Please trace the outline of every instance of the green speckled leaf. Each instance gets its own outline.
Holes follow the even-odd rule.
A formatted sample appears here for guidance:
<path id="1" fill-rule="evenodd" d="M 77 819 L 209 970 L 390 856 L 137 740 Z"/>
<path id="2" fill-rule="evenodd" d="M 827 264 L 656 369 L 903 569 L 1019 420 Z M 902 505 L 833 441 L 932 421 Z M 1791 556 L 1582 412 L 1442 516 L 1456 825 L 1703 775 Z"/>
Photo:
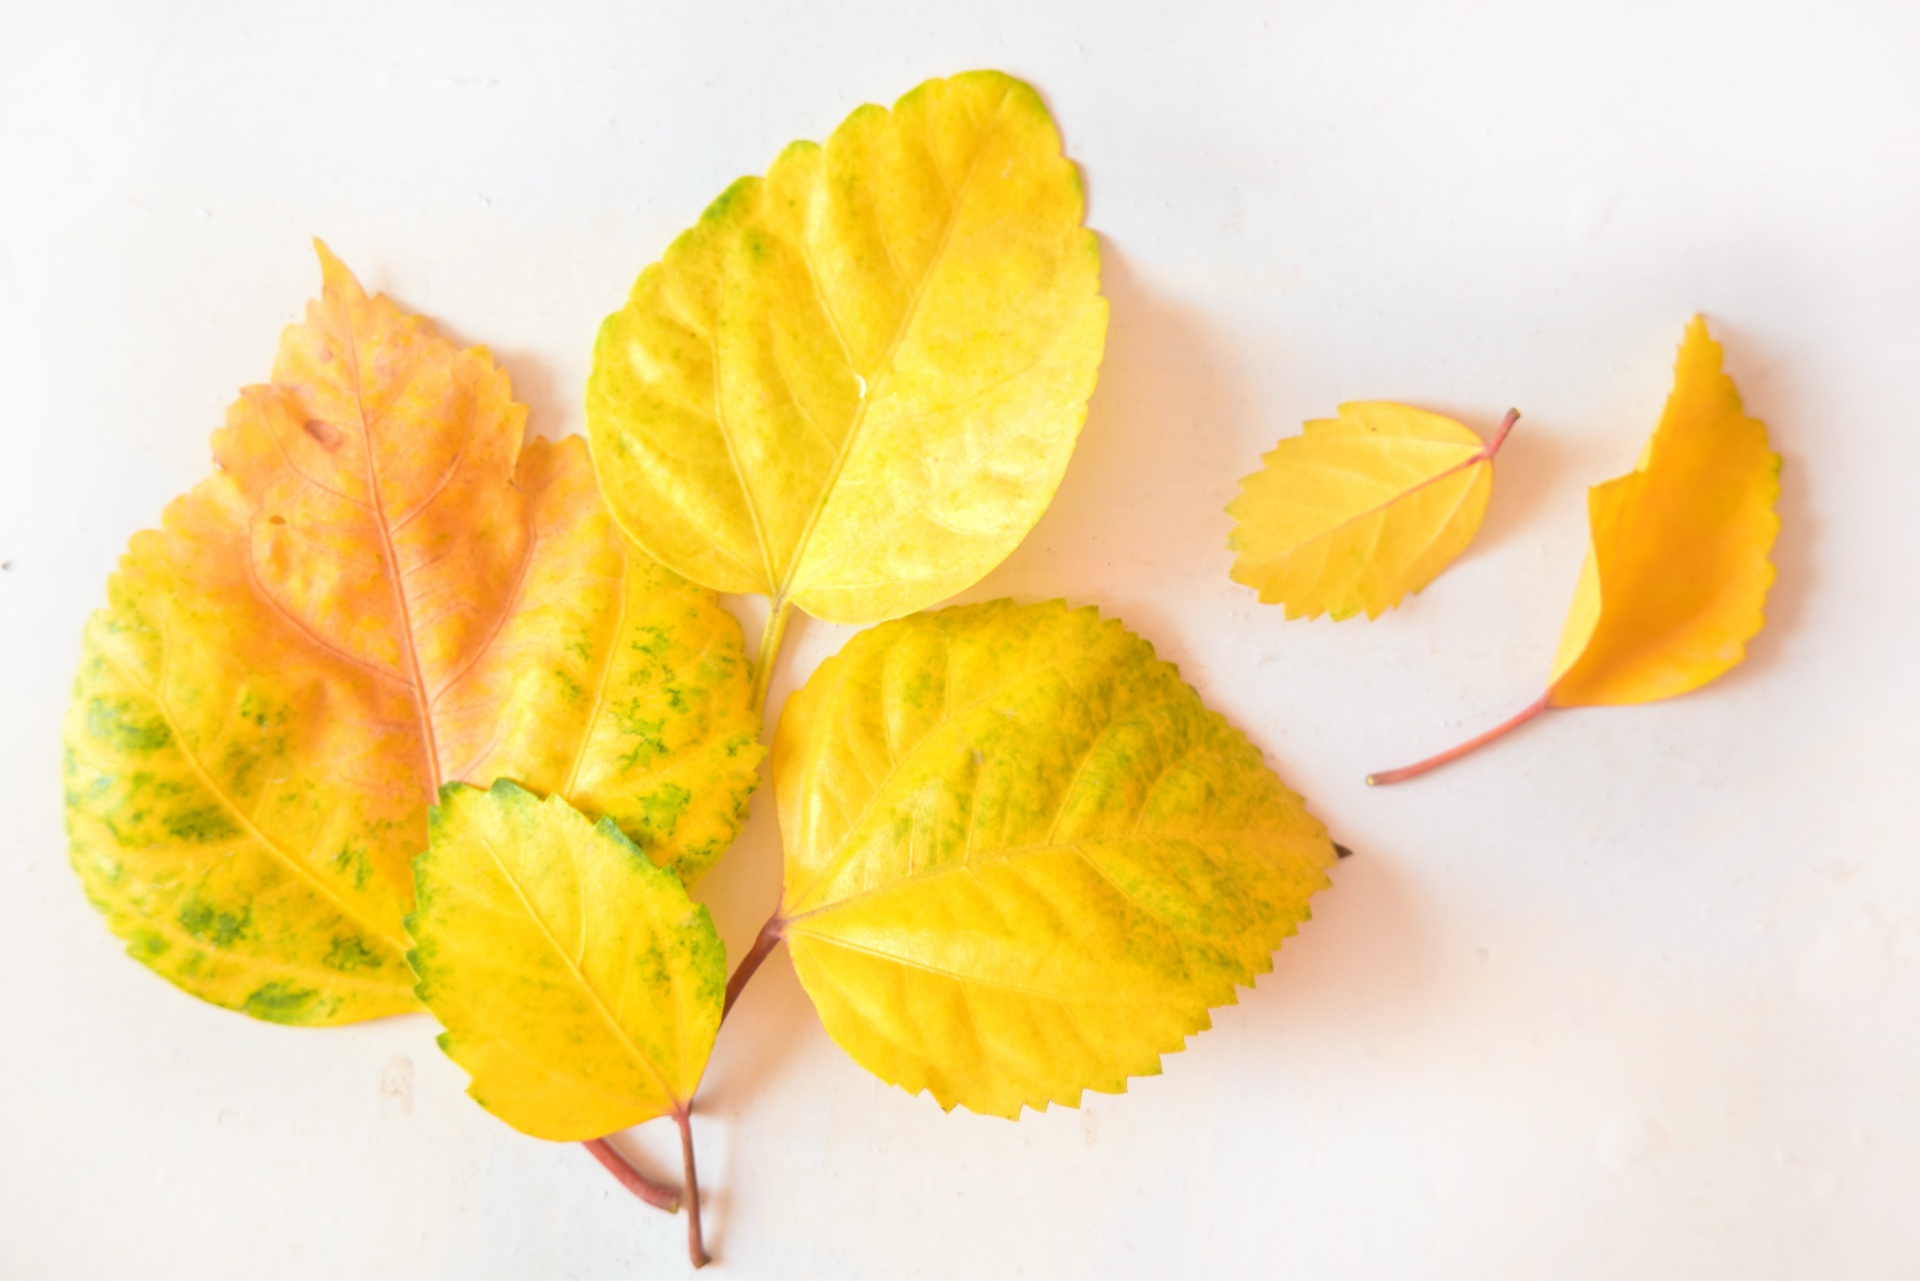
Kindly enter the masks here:
<path id="1" fill-rule="evenodd" d="M 410 920 L 420 999 L 447 1029 L 439 1043 L 471 1076 L 470 1093 L 482 1106 L 525 1133 L 552 1140 L 592 1139 L 685 1107 L 699 1083 L 719 1025 L 726 979 L 725 952 L 705 907 L 692 904 L 679 878 L 655 865 L 607 819 L 596 825 L 556 796 L 543 800 L 503 780 L 487 791 L 449 785 L 433 814 L 431 848 L 416 861 L 419 906 Z"/>
<path id="2" fill-rule="evenodd" d="M 1008 1116 L 1057 1101 L 1076 1106 L 1083 1090 L 1118 1092 L 1210 1023 L 1207 1013 L 1271 966 L 1271 953 L 1297 928 L 1335 855 L 1323 827 L 1263 763 L 1260 753 L 1120 623 L 1057 603 L 1020 607 L 1003 601 L 918 615 L 859 634 L 787 703 L 773 747 L 773 774 L 787 859 L 778 928 L 830 1035 L 871 1072 L 910 1091 L 930 1090 L 942 1106 Z"/>
<path id="3" fill-rule="evenodd" d="M 563 443 L 583 537 L 564 551 L 577 560 L 562 568 L 556 546 L 552 571 L 502 631 L 491 666 L 494 688 L 477 690 L 475 723 L 491 726 L 489 746 L 454 777 L 483 785 L 501 777 L 560 794 L 593 817 L 611 817 L 661 865 L 671 865 L 690 885 L 714 864 L 744 821 L 764 750 L 746 696 L 751 680 L 738 622 L 707 592 L 650 559 L 622 537 L 595 496 L 590 468 L 578 437 Z"/>

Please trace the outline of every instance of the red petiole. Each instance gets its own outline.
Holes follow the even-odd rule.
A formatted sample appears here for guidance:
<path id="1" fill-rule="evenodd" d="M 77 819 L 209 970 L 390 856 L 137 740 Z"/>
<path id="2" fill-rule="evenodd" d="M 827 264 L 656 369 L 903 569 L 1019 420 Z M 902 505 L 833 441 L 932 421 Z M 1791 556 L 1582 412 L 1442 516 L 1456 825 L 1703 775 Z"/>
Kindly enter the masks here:
<path id="1" fill-rule="evenodd" d="M 1549 692 L 1508 720 L 1465 742 L 1438 754 L 1408 766 L 1367 775 L 1365 782 L 1370 786 L 1400 782 L 1412 778 L 1448 763 L 1500 737 L 1551 708 Z"/>

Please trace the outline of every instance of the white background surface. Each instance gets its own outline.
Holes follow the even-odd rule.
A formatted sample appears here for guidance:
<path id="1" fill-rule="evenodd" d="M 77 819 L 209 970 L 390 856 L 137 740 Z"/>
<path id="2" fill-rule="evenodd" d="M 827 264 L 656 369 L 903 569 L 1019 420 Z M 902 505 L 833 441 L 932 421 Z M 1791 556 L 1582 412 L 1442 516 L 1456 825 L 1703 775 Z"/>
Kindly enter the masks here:
<path id="1" fill-rule="evenodd" d="M 319 284 L 307 237 L 323 235 L 368 284 L 501 356 L 540 433 L 577 432 L 592 334 L 640 269 L 733 178 L 930 76 L 994 65 L 1040 88 L 1085 174 L 1113 312 L 1108 354 L 1082 443 L 1057 500 L 1026 545 L 967 597 L 1070 598 L 1116 613 L 1158 645 L 1358 852 L 1260 986 L 1129 1094 L 1012 1123 L 953 1114 L 871 1080 L 827 1039 L 778 953 L 722 1032 L 695 1123 L 721 1275 L 1817 1275 L 1920 1273 L 1920 736 L 1912 652 L 1919 615 L 1920 7 L 962 4 L 929 5 L 7 5 L 0 72 L 0 814 L 0 1263 L 10 1275 L 680 1275 L 682 1228 L 627 1198 L 578 1148 L 525 1140 L 471 1105 L 424 1016 L 322 1032 L 262 1025 L 188 999 L 121 954 L 65 864 L 57 736 L 82 626 L 128 536 L 208 470 L 207 437 Z M 1370 792 L 1362 774 L 1443 748 L 1537 695 L 1583 554 L 1585 487 L 1630 467 L 1663 402 L 1683 321 L 1706 312 L 1742 390 L 1786 460 L 1770 625 L 1731 677 L 1668 705 L 1557 714 L 1429 780 Z M 1225 504 L 1264 448 L 1348 398 L 1416 402 L 1488 430 L 1511 403 L 1523 409 L 1477 544 L 1427 592 L 1379 621 L 1289 623 L 1227 579 Z M 702 889 L 737 956 L 777 895 L 778 841 L 764 791 L 743 840 Z M 846 634 L 798 620 L 771 706 Z M 672 1131 L 656 1122 L 628 1147 L 669 1174 Z"/>

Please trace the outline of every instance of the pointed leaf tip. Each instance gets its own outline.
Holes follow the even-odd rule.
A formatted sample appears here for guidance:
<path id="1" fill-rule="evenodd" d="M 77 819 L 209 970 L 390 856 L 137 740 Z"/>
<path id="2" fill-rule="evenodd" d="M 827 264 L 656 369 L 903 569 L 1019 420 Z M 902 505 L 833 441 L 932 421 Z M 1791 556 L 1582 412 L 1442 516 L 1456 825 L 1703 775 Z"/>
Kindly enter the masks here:
<path id="1" fill-rule="evenodd" d="M 362 300 L 367 296 L 354 273 L 330 248 L 325 241 L 316 236 L 311 240 L 322 270 L 323 293 L 329 295 L 340 293 L 349 299 Z"/>

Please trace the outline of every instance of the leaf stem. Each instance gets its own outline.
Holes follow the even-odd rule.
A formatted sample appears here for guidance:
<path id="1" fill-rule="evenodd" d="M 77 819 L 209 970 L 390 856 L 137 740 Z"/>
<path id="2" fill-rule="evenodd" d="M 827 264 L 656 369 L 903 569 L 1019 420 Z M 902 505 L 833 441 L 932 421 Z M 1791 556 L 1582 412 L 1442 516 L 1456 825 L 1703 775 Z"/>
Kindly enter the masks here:
<path id="1" fill-rule="evenodd" d="M 669 1214 L 676 1213 L 682 1203 L 679 1190 L 657 1183 L 640 1173 L 604 1138 L 583 1142 L 583 1147 L 625 1187 L 644 1202 Z"/>
<path id="2" fill-rule="evenodd" d="M 673 1114 L 679 1129 L 683 1159 L 688 1215 L 688 1249 L 692 1265 L 696 1270 L 712 1260 L 704 1245 L 699 1195 L 690 1125 L 692 1105 L 690 1100 Z"/>
<path id="3" fill-rule="evenodd" d="M 1482 456 L 1490 461 L 1497 453 L 1520 417 L 1520 412 L 1516 409 L 1510 409 L 1492 438 L 1483 449 Z"/>
<path id="4" fill-rule="evenodd" d="M 791 601 L 776 597 L 770 600 L 769 612 L 756 660 L 749 705 L 756 716 L 763 714 L 773 666 L 778 656 L 792 607 Z"/>
<path id="5" fill-rule="evenodd" d="M 773 949 L 781 940 L 780 927 L 783 923 L 778 908 L 761 929 L 754 942 L 730 978 L 726 988 L 722 1014 L 723 1022 L 747 983 Z"/>
<path id="6" fill-rule="evenodd" d="M 1502 736 L 1550 708 L 1550 690 L 1510 719 L 1475 737 L 1448 750 L 1408 766 L 1368 775 L 1365 781 L 1369 786 L 1400 782 L 1417 776 L 1454 760 Z"/>

